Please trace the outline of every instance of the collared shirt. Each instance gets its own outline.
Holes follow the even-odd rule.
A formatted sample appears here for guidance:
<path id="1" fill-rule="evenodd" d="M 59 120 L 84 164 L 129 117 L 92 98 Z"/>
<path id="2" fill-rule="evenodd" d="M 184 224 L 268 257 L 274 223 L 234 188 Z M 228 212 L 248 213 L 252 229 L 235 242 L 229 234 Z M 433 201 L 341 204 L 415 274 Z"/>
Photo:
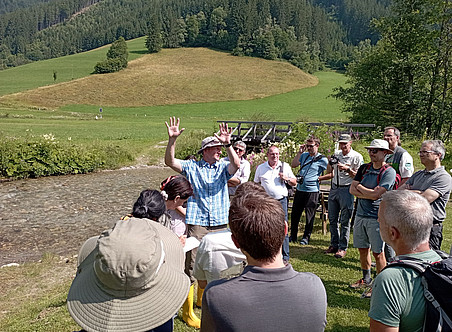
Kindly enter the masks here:
<path id="1" fill-rule="evenodd" d="M 344 157 L 342 150 L 337 150 L 334 154 L 338 159 L 338 161 L 342 164 L 348 165 L 353 171 L 357 171 L 363 163 L 363 158 L 361 154 L 351 148 L 349 152 Z M 332 180 L 332 185 L 337 187 L 338 186 L 347 186 L 352 184 L 353 178 L 349 176 L 349 173 L 338 169 L 337 164 L 333 165 L 334 171 L 334 176 Z"/>
<path id="2" fill-rule="evenodd" d="M 278 161 L 277 167 L 273 168 L 269 165 L 268 161 L 258 166 L 255 173 L 254 182 L 259 183 L 263 186 L 267 193 L 272 197 L 278 200 L 288 196 L 288 191 L 284 181 L 280 178 L 279 173 L 281 172 L 282 162 Z M 284 177 L 295 178 L 295 177 L 289 164 L 284 163 L 283 170 Z"/>
<path id="3" fill-rule="evenodd" d="M 233 176 L 234 177 L 239 179 L 240 183 L 241 184 L 248 181 L 250 176 L 251 170 L 250 164 L 246 159 L 242 157 L 240 160 L 240 166 L 239 168 Z M 238 185 L 233 187 L 228 187 L 228 190 L 230 195 L 234 195 Z M 230 162 L 228 157 L 221 159 L 229 163 Z"/>
<path id="4" fill-rule="evenodd" d="M 436 191 L 439 195 L 437 199 L 431 203 L 433 214 L 433 220 L 434 224 L 443 222 L 446 217 L 446 206 L 449 199 L 452 188 L 452 178 L 445 169 L 443 165 L 433 170 L 429 171 L 425 169 L 417 172 L 405 182 L 410 186 L 410 189 L 424 191 L 428 189 Z"/>
<path id="5" fill-rule="evenodd" d="M 194 195 L 189 198 L 187 204 L 186 223 L 191 225 L 208 226 L 218 226 L 228 224 L 229 198 L 227 186 L 227 182 L 232 176 L 228 171 L 228 163 L 222 161 L 216 162 L 211 165 L 202 159 L 200 161 L 188 160 L 180 161 L 182 169 L 181 174 L 187 177 L 193 188 Z"/>

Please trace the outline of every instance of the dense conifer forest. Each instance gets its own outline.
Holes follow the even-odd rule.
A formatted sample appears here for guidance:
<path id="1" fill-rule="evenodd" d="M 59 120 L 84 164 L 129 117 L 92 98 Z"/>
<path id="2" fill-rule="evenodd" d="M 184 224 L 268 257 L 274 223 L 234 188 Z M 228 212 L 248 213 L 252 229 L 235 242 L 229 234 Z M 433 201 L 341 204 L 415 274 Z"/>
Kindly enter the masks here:
<path id="1" fill-rule="evenodd" d="M 127 40 L 148 34 L 148 48 L 151 52 L 160 47 L 204 46 L 231 51 L 237 55 L 248 55 L 274 59 L 278 58 L 285 59 L 303 69 L 313 72 L 327 65 L 340 69 L 353 58 L 359 49 L 377 41 L 379 37 L 369 27 L 371 18 L 383 16 L 388 10 L 389 0 L 200 0 L 5 0 L 0 7 L 0 68 L 4 69 L 33 61 L 61 56 L 85 51 L 111 43 L 121 37 Z"/>

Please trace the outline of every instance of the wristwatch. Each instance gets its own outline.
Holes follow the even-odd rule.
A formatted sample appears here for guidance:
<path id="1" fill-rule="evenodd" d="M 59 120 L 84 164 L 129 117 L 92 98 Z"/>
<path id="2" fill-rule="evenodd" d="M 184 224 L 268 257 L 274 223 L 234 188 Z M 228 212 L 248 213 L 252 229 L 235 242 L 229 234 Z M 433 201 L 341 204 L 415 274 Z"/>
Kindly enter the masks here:
<path id="1" fill-rule="evenodd" d="M 222 145 L 226 148 L 228 148 L 232 146 L 232 144 L 230 143 L 228 144 L 227 144 Z"/>

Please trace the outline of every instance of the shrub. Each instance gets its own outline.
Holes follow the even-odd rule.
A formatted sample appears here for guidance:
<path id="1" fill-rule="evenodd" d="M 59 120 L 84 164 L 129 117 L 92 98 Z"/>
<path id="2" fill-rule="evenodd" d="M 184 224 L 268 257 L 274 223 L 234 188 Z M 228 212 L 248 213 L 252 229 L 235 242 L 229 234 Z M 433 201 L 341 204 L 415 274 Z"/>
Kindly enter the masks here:
<path id="1" fill-rule="evenodd" d="M 197 151 L 200 149 L 202 140 L 210 135 L 206 131 L 202 130 L 190 130 L 189 132 L 185 132 L 177 139 L 176 146 L 176 151 L 175 156 L 179 159 L 184 159 L 192 155 L 197 156 L 198 158 Z"/>
<path id="2" fill-rule="evenodd" d="M 128 161 L 133 161 L 133 156 L 122 148 L 109 144 L 76 145 L 71 142 L 60 142 L 51 134 L 36 137 L 32 136 L 25 138 L 17 138 L 9 137 L 0 139 L 0 176 L 6 178 L 20 179 L 21 178 L 34 178 L 43 176 L 56 175 L 86 173 L 101 169 L 114 168 Z"/>

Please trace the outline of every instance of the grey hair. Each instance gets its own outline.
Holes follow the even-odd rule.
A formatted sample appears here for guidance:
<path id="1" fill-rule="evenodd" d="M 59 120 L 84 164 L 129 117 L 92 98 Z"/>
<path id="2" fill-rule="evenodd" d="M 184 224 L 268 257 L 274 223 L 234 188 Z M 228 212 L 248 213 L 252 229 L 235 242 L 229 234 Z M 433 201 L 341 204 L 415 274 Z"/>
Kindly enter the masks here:
<path id="1" fill-rule="evenodd" d="M 433 223 L 433 213 L 429 202 L 422 196 L 414 192 L 407 190 L 395 190 L 387 192 L 382 195 L 382 204 L 384 201 L 384 206 L 383 213 L 385 222 L 388 226 L 398 229 L 406 245 L 412 250 L 416 249 L 421 243 L 429 240 L 431 228 Z"/>
<path id="2" fill-rule="evenodd" d="M 444 143 L 440 140 L 427 140 L 423 142 L 422 145 L 426 145 L 427 144 L 431 145 L 432 152 L 433 151 L 437 153 L 440 154 L 440 160 L 442 161 L 444 158 L 446 150 L 445 149 Z"/>
<path id="3" fill-rule="evenodd" d="M 384 128 L 384 131 L 389 130 L 393 129 L 392 130 L 394 131 L 394 135 L 398 137 L 398 143 L 399 147 L 401 145 L 400 134 L 400 130 L 397 128 L 393 126 L 389 126 Z"/>
<path id="4" fill-rule="evenodd" d="M 246 150 L 246 145 L 243 141 L 239 140 L 240 141 L 236 141 L 233 145 L 234 147 L 238 146 Z"/>

